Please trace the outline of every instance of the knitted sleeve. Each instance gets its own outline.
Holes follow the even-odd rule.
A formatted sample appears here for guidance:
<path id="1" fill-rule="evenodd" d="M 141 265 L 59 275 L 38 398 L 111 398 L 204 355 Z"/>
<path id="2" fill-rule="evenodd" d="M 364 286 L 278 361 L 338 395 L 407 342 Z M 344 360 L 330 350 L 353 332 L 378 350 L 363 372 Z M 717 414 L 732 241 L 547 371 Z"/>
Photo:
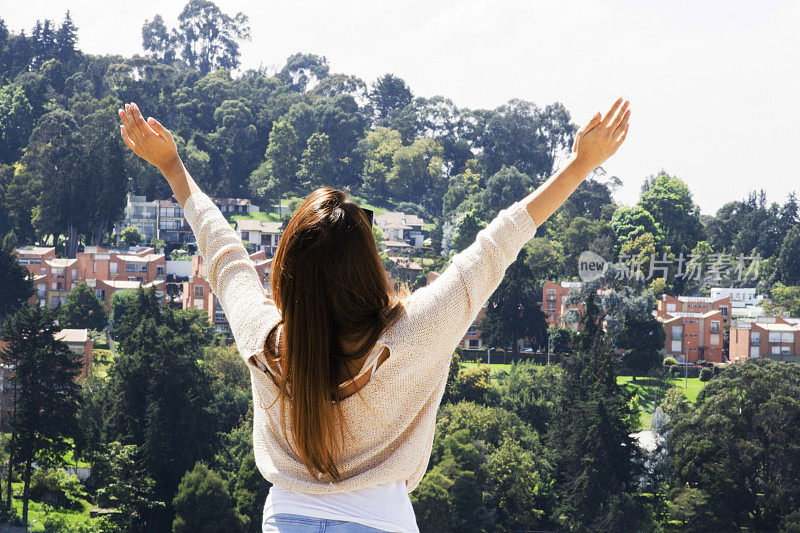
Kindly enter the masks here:
<path id="1" fill-rule="evenodd" d="M 488 225 L 478 233 L 475 242 L 454 257 L 450 266 L 429 285 L 417 290 L 406 300 L 405 305 L 412 332 L 409 339 L 415 346 L 417 353 L 449 359 L 452 352 L 463 337 L 485 303 L 503 279 L 506 269 L 517 257 L 523 245 L 535 235 L 536 226 L 523 201 L 518 201 L 502 211 Z"/>
<path id="2" fill-rule="evenodd" d="M 184 214 L 195 235 L 198 248 L 207 264 L 207 279 L 225 314 L 241 357 L 246 361 L 255 353 L 261 351 L 268 327 L 275 324 L 281 316 L 272 299 L 268 297 L 253 263 L 236 232 L 225 219 L 217 206 L 203 192 L 195 192 L 185 201 Z"/>

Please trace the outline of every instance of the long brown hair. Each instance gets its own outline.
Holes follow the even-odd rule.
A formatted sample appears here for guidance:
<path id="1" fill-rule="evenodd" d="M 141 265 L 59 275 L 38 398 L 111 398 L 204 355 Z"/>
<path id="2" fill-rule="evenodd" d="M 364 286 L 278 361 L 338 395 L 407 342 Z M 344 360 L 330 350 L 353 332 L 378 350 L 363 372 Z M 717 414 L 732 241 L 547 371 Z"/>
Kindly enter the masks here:
<path id="1" fill-rule="evenodd" d="M 282 315 L 281 321 L 267 333 L 264 356 L 281 362 L 282 376 L 276 380 L 281 390 L 281 423 L 290 446 L 313 476 L 340 479 L 339 460 L 342 454 L 344 421 L 342 415 L 338 385 L 349 372 L 347 361 L 367 356 L 383 332 L 403 313 L 402 300 L 408 293 L 407 285 L 397 290 L 390 284 L 380 258 L 370 224 L 363 210 L 342 191 L 322 186 L 310 194 L 292 217 L 279 241 L 272 267 L 271 284 L 274 299 Z M 282 323 L 283 327 L 281 338 L 285 338 L 285 352 L 282 358 L 275 346 L 276 330 Z M 352 344 L 362 341 L 354 352 L 345 352 L 342 340 Z M 291 440 L 286 433 L 285 410 L 288 399 Z"/>

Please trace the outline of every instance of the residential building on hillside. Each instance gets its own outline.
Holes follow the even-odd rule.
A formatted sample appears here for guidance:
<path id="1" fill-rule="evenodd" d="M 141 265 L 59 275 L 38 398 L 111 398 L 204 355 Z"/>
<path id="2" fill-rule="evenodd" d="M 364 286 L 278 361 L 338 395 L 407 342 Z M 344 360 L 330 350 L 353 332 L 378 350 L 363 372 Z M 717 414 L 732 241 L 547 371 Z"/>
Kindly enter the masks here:
<path id="1" fill-rule="evenodd" d="M 184 216 L 183 209 L 174 197 L 168 200 L 157 200 L 158 208 L 158 238 L 168 243 L 181 243 L 194 242 L 194 236 L 190 226 Z"/>
<path id="2" fill-rule="evenodd" d="M 694 312 L 677 311 L 658 313 L 657 317 L 664 325 L 666 335 L 665 342 L 666 353 L 681 362 L 695 362 L 699 361 L 718 362 L 727 362 L 723 352 L 724 320 L 721 309 Z"/>
<path id="3" fill-rule="evenodd" d="M 549 326 L 557 326 L 563 324 L 567 325 L 575 331 L 580 329 L 579 323 L 574 322 L 566 323 L 564 319 L 566 311 L 570 309 L 579 310 L 583 308 L 580 304 L 567 306 L 566 299 L 570 291 L 574 289 L 580 289 L 584 286 L 582 282 L 555 282 L 548 280 L 543 284 L 542 293 L 542 310 L 546 317 L 546 321 Z"/>
<path id="4" fill-rule="evenodd" d="M 259 212 L 260 208 L 257 206 L 252 204 L 250 199 L 232 198 L 211 198 L 211 200 L 220 210 L 224 214 L 233 214 L 240 213 L 244 214 L 249 213 Z"/>
<path id="5" fill-rule="evenodd" d="M 251 219 L 240 219 L 235 222 L 235 230 L 238 236 L 245 242 L 249 242 L 253 245 L 254 251 L 265 251 L 269 257 L 273 256 L 277 248 L 279 240 L 283 230 L 281 222 L 273 222 Z"/>
<path id="6" fill-rule="evenodd" d="M 398 212 L 388 212 L 374 217 L 374 223 L 382 230 L 385 240 L 390 241 L 401 241 L 413 246 L 423 246 L 423 242 L 425 237 L 422 227 L 424 223 L 423 219 L 415 215 Z"/>
<path id="7" fill-rule="evenodd" d="M 192 257 L 192 273 L 188 281 L 183 283 L 183 289 L 182 304 L 183 308 L 195 307 L 205 311 L 211 324 L 216 332 L 231 334 L 227 319 L 223 310 L 216 296 L 212 291 L 207 279 L 207 266 L 201 254 L 197 254 Z M 271 295 L 270 276 L 273 259 L 267 257 L 263 249 L 250 255 L 267 295 Z"/>
<path id="8" fill-rule="evenodd" d="M 710 291 L 711 298 L 716 300 L 729 297 L 731 304 L 731 318 L 757 318 L 765 315 L 763 304 L 767 301 L 764 296 L 756 294 L 756 288 L 738 288 L 712 287 Z"/>
<path id="9" fill-rule="evenodd" d="M 764 316 L 754 319 L 736 319 L 730 329 L 730 362 L 743 362 L 751 359 L 766 358 L 783 361 L 800 362 L 800 319 L 771 316 Z"/>
<path id="10" fill-rule="evenodd" d="M 159 205 L 158 201 L 147 201 L 145 196 L 134 195 L 128 192 L 126 206 L 124 210 L 124 216 L 122 221 L 115 225 L 115 232 L 117 236 L 121 235 L 122 230 L 129 226 L 135 226 L 144 237 L 144 242 L 149 242 L 153 239 L 158 237 L 158 223 Z"/>
<path id="11" fill-rule="evenodd" d="M 155 254 L 152 248 L 146 247 L 133 251 L 112 250 L 88 245 L 72 259 L 56 258 L 54 247 L 36 247 L 20 248 L 15 251 L 21 263 L 31 272 L 36 292 L 33 299 L 41 306 L 53 307 L 64 304 L 69 293 L 77 284 L 84 282 L 95 289 L 96 294 L 109 310 L 112 295 L 118 290 L 142 287 L 158 287 L 158 291 L 163 292 L 162 286 L 166 276 L 166 266 L 164 254 Z"/>
<path id="12" fill-rule="evenodd" d="M 720 311 L 722 328 L 729 325 L 731 317 L 731 299 L 727 296 L 719 298 L 692 296 L 673 296 L 664 294 L 658 302 L 656 313 L 659 318 L 666 319 L 669 315 L 674 316 L 676 312 L 687 313 L 698 313 L 702 314 L 712 311 Z"/>

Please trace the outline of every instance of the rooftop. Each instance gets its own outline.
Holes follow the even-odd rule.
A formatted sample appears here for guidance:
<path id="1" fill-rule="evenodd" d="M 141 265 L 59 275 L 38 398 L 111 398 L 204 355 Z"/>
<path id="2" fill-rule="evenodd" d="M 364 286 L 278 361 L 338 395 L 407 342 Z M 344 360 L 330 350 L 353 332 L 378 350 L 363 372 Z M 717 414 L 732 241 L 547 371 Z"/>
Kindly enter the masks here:
<path id="1" fill-rule="evenodd" d="M 255 219 L 237 219 L 235 228 L 240 231 L 249 231 L 275 234 L 279 234 L 282 232 L 281 227 L 281 222 L 272 222 Z"/>
<path id="2" fill-rule="evenodd" d="M 88 338 L 88 329 L 63 329 L 54 335 L 54 339 L 69 343 L 85 343 Z"/>
<path id="3" fill-rule="evenodd" d="M 399 212 L 388 212 L 374 217 L 375 222 L 380 228 L 395 229 L 413 229 L 409 226 L 422 226 L 424 223 L 423 219 L 414 214 Z"/>

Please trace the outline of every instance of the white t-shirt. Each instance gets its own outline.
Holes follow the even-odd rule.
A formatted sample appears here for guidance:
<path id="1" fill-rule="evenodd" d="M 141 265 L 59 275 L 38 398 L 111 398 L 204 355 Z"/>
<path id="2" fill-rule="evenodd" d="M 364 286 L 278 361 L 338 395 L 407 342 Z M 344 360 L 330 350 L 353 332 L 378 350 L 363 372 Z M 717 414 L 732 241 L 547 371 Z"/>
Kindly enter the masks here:
<path id="1" fill-rule="evenodd" d="M 414 511 L 404 482 L 396 482 L 349 492 L 318 495 L 300 493 L 274 486 L 270 490 L 264 508 L 264 517 L 285 513 L 311 517 L 354 522 L 385 531 L 404 533 L 419 533 Z"/>

